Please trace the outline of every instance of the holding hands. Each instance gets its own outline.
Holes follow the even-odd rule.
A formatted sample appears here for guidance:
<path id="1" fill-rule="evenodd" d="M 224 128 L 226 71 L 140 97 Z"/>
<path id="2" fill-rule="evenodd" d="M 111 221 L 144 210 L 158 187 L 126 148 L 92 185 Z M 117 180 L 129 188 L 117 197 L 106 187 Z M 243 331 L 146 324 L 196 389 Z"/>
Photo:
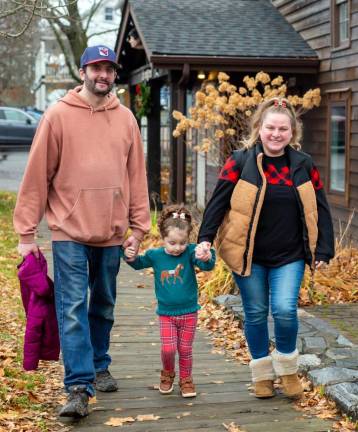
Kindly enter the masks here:
<path id="1" fill-rule="evenodd" d="M 124 254 L 126 258 L 126 259 L 130 260 L 134 258 L 135 258 L 136 254 L 135 248 L 134 248 L 131 246 L 130 246 L 126 248 L 125 247 Z"/>
<path id="2" fill-rule="evenodd" d="M 134 261 L 135 258 L 138 253 L 140 242 L 138 239 L 133 236 L 131 236 L 123 243 L 124 253 L 126 257 L 128 262 Z"/>
<path id="3" fill-rule="evenodd" d="M 196 246 L 195 251 L 195 257 L 200 260 L 204 262 L 205 262 L 209 261 L 212 257 L 212 255 L 210 249 L 211 245 L 210 242 L 202 241 L 204 242 L 202 242 Z"/>

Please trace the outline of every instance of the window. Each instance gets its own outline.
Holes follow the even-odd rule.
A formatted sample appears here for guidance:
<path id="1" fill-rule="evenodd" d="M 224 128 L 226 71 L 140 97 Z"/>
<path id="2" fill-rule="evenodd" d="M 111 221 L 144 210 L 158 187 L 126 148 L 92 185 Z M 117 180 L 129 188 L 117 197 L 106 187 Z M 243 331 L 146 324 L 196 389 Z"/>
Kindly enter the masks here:
<path id="1" fill-rule="evenodd" d="M 328 191 L 331 197 L 337 204 L 348 205 L 349 165 L 350 109 L 350 91 L 346 89 L 342 91 L 337 90 L 329 93 L 328 98 L 328 165 L 329 169 L 328 176 Z"/>
<path id="2" fill-rule="evenodd" d="M 346 134 L 346 110 L 345 106 L 336 106 L 332 105 L 330 112 L 330 191 L 343 192 L 345 191 L 345 174 L 346 168 L 345 164 L 346 148 L 345 138 Z"/>
<path id="3" fill-rule="evenodd" d="M 332 49 L 339 49 L 346 48 L 350 46 L 350 0 L 331 0 L 332 10 L 332 33 Z"/>
<path id="4" fill-rule="evenodd" d="M 347 1 L 338 4 L 338 10 L 339 32 L 339 41 L 342 42 L 347 41 L 349 38 L 349 26 L 348 9 L 348 5 Z"/>
<path id="5" fill-rule="evenodd" d="M 29 121 L 29 117 L 25 116 L 27 115 L 21 112 L 22 111 L 12 110 L 4 110 L 5 112 L 5 116 L 7 120 L 16 121 L 23 123 L 27 123 Z"/>
<path id="6" fill-rule="evenodd" d="M 112 7 L 105 7 L 105 21 L 113 21 L 114 17 L 114 8 Z"/>

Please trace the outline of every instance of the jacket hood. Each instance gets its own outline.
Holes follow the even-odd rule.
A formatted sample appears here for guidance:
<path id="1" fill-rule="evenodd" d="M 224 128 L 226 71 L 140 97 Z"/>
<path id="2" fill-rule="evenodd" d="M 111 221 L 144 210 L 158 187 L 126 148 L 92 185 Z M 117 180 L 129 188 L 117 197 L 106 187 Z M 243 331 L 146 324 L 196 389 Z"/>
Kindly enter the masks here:
<path id="1" fill-rule="evenodd" d="M 113 109 L 117 108 L 120 105 L 119 100 L 114 94 L 110 93 L 104 99 L 104 104 L 99 107 L 95 109 L 78 93 L 82 90 L 82 86 L 78 86 L 73 89 L 68 91 L 68 92 L 64 97 L 59 100 L 59 102 L 63 102 L 69 105 L 93 111 L 101 111 Z"/>

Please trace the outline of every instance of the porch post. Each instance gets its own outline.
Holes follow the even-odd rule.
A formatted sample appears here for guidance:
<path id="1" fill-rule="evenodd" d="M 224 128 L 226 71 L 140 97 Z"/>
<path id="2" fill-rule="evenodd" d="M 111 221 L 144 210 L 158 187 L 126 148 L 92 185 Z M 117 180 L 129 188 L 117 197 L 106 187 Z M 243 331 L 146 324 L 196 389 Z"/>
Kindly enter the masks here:
<path id="1" fill-rule="evenodd" d="M 186 154 L 185 137 L 181 135 L 181 136 L 175 139 L 172 135 L 171 138 L 171 165 L 173 169 L 172 176 L 172 184 L 170 197 L 172 201 L 179 203 L 184 203 L 185 201 L 186 162 Z M 173 74 L 171 74 L 171 82 L 170 86 L 171 92 L 171 105 L 170 116 L 174 109 L 184 113 L 185 113 L 186 96 L 186 83 L 181 82 L 184 80 L 173 80 Z M 171 115 L 170 130 L 172 134 L 176 123 Z"/>
<path id="2" fill-rule="evenodd" d="M 151 111 L 147 118 L 148 123 L 147 150 L 147 163 L 148 183 L 151 207 L 154 203 L 161 208 L 160 192 L 161 184 L 161 159 L 160 136 L 160 93 L 161 83 L 157 80 L 153 80 L 150 82 L 151 90 Z"/>

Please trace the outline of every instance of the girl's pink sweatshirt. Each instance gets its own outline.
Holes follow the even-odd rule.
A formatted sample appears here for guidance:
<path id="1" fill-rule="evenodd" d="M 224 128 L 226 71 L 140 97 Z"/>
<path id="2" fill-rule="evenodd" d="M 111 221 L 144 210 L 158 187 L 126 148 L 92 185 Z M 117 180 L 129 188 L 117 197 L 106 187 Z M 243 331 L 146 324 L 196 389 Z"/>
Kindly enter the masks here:
<path id="1" fill-rule="evenodd" d="M 121 245 L 129 225 L 134 236 L 140 240 L 150 228 L 150 218 L 145 163 L 140 133 L 135 119 L 131 111 L 121 105 L 114 95 L 109 95 L 107 103 L 95 110 L 78 94 L 82 87 L 78 87 L 71 91 L 54 106 L 48 109 L 42 118 L 33 141 L 26 170 L 20 188 L 14 213 L 14 225 L 22 243 L 30 243 L 34 241 L 34 235 L 45 212 L 53 240 L 70 240 L 97 246 Z"/>

